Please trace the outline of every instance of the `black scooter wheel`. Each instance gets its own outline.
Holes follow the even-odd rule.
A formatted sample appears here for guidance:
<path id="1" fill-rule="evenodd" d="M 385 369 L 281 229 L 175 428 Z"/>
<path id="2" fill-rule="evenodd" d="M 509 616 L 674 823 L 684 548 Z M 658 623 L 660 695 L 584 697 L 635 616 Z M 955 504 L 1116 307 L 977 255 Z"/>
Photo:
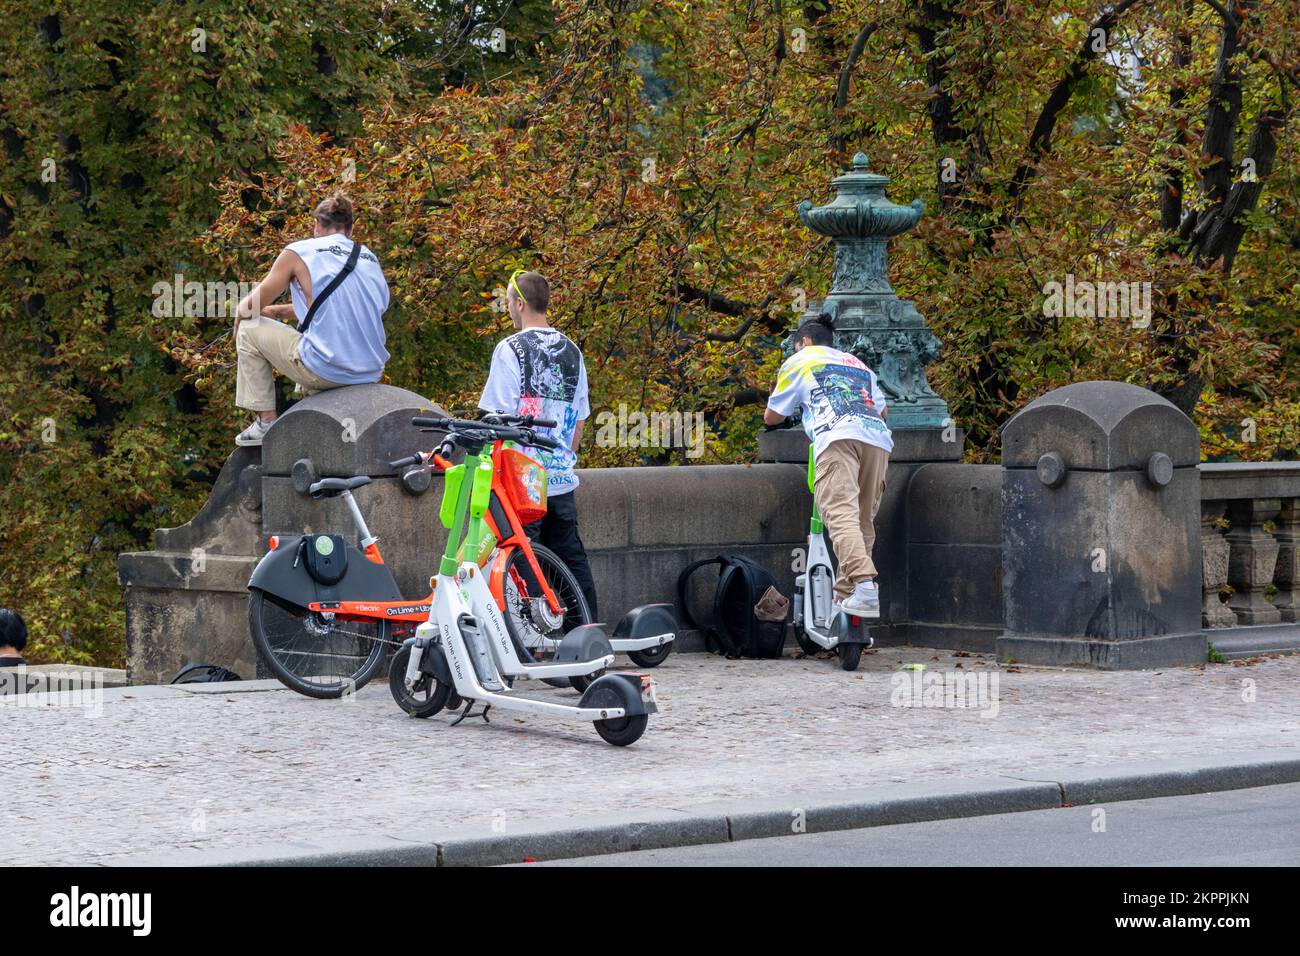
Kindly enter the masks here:
<path id="1" fill-rule="evenodd" d="M 862 651 L 862 645 L 855 643 L 840 643 L 837 648 L 841 668 L 846 671 L 854 671 L 858 668 Z"/>
<path id="2" fill-rule="evenodd" d="M 801 628 L 796 628 L 795 633 L 797 644 L 806 656 L 815 656 L 825 650 L 809 638 Z"/>
<path id="3" fill-rule="evenodd" d="M 405 675 L 410 660 L 411 648 L 404 645 L 394 656 L 389 668 L 389 688 L 396 702 L 410 717 L 427 718 L 439 713 L 446 705 L 451 694 L 451 688 L 429 675 L 422 675 L 414 690 L 408 690 L 405 684 Z"/>
<path id="4" fill-rule="evenodd" d="M 643 735 L 648 723 L 648 714 L 640 714 L 594 721 L 594 727 L 603 740 L 615 746 L 627 746 L 633 743 Z M 623 708 L 628 704 L 623 691 L 612 686 L 602 685 L 585 696 L 582 705 L 593 708 Z"/>
<path id="5" fill-rule="evenodd" d="M 670 641 L 658 647 L 637 651 L 628 651 L 628 656 L 632 662 L 641 667 L 652 668 L 659 666 L 671 653 L 673 642 Z"/>

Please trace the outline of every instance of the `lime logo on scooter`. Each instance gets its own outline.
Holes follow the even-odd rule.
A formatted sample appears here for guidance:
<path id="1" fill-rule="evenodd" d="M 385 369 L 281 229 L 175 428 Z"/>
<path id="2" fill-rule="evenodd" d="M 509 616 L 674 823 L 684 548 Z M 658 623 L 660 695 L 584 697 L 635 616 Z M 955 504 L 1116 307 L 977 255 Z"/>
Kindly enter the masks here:
<path id="1" fill-rule="evenodd" d="M 318 553 L 323 556 L 328 556 L 332 554 L 334 550 L 334 545 L 333 540 L 328 536 L 324 535 L 320 535 L 315 538 L 315 548 Z"/>

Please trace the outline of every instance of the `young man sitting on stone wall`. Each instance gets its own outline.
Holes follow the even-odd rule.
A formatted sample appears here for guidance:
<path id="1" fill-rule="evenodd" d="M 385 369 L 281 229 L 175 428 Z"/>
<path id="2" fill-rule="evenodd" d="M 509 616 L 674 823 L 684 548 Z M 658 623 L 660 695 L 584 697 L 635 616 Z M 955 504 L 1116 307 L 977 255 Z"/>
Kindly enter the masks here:
<path id="1" fill-rule="evenodd" d="M 277 416 L 274 379 L 276 370 L 294 381 L 305 395 L 340 386 L 378 382 L 388 359 L 383 315 L 389 304 L 389 289 L 376 255 L 352 239 L 353 207 L 348 198 L 337 194 L 319 204 L 314 213 L 314 236 L 288 244 L 280 253 L 267 276 L 238 305 L 234 328 L 238 357 L 236 406 L 255 412 L 258 418 L 234 439 L 239 446 L 259 446 Z M 292 303 L 261 306 L 278 298 L 288 288 Z M 316 299 L 321 299 L 305 331 L 301 331 Z M 351 261 L 352 269 L 334 286 L 333 282 Z M 282 319 L 294 319 L 299 329 L 288 326 Z"/>

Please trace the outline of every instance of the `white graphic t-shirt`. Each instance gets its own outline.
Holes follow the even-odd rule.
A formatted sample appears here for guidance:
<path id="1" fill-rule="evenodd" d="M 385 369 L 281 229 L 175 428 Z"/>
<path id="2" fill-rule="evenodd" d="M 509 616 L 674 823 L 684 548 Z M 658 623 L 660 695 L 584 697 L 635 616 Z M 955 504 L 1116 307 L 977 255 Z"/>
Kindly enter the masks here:
<path id="1" fill-rule="evenodd" d="M 799 406 L 803 407 L 803 426 L 814 446 L 814 457 L 836 440 L 855 439 L 892 452 L 892 435 L 883 418 L 886 403 L 877 375 L 855 356 L 828 346 L 806 346 L 784 362 L 779 372 L 776 388 L 768 399 L 768 407 L 778 414 L 788 416 Z"/>
<path id="2" fill-rule="evenodd" d="M 586 419 L 590 413 L 586 370 L 581 351 L 570 339 L 554 328 L 529 328 L 502 340 L 494 350 L 488 379 L 478 406 L 485 412 L 526 415 L 557 421 L 557 427 L 537 431 L 558 441 L 562 447 L 553 451 L 531 447 L 524 450 L 547 469 L 548 497 L 571 492 L 579 483 L 575 473 L 576 455 L 571 446 L 578 422 Z"/>

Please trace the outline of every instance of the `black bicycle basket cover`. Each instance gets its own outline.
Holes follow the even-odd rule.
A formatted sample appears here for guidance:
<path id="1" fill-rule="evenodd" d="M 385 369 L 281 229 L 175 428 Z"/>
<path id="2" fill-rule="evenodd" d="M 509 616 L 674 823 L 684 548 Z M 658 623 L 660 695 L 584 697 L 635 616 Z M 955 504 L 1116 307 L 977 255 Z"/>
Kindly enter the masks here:
<path id="1" fill-rule="evenodd" d="M 322 585 L 332 585 L 337 583 L 347 571 L 347 549 L 343 536 L 332 534 L 315 534 L 306 536 L 304 543 L 306 567 L 312 578 Z"/>

